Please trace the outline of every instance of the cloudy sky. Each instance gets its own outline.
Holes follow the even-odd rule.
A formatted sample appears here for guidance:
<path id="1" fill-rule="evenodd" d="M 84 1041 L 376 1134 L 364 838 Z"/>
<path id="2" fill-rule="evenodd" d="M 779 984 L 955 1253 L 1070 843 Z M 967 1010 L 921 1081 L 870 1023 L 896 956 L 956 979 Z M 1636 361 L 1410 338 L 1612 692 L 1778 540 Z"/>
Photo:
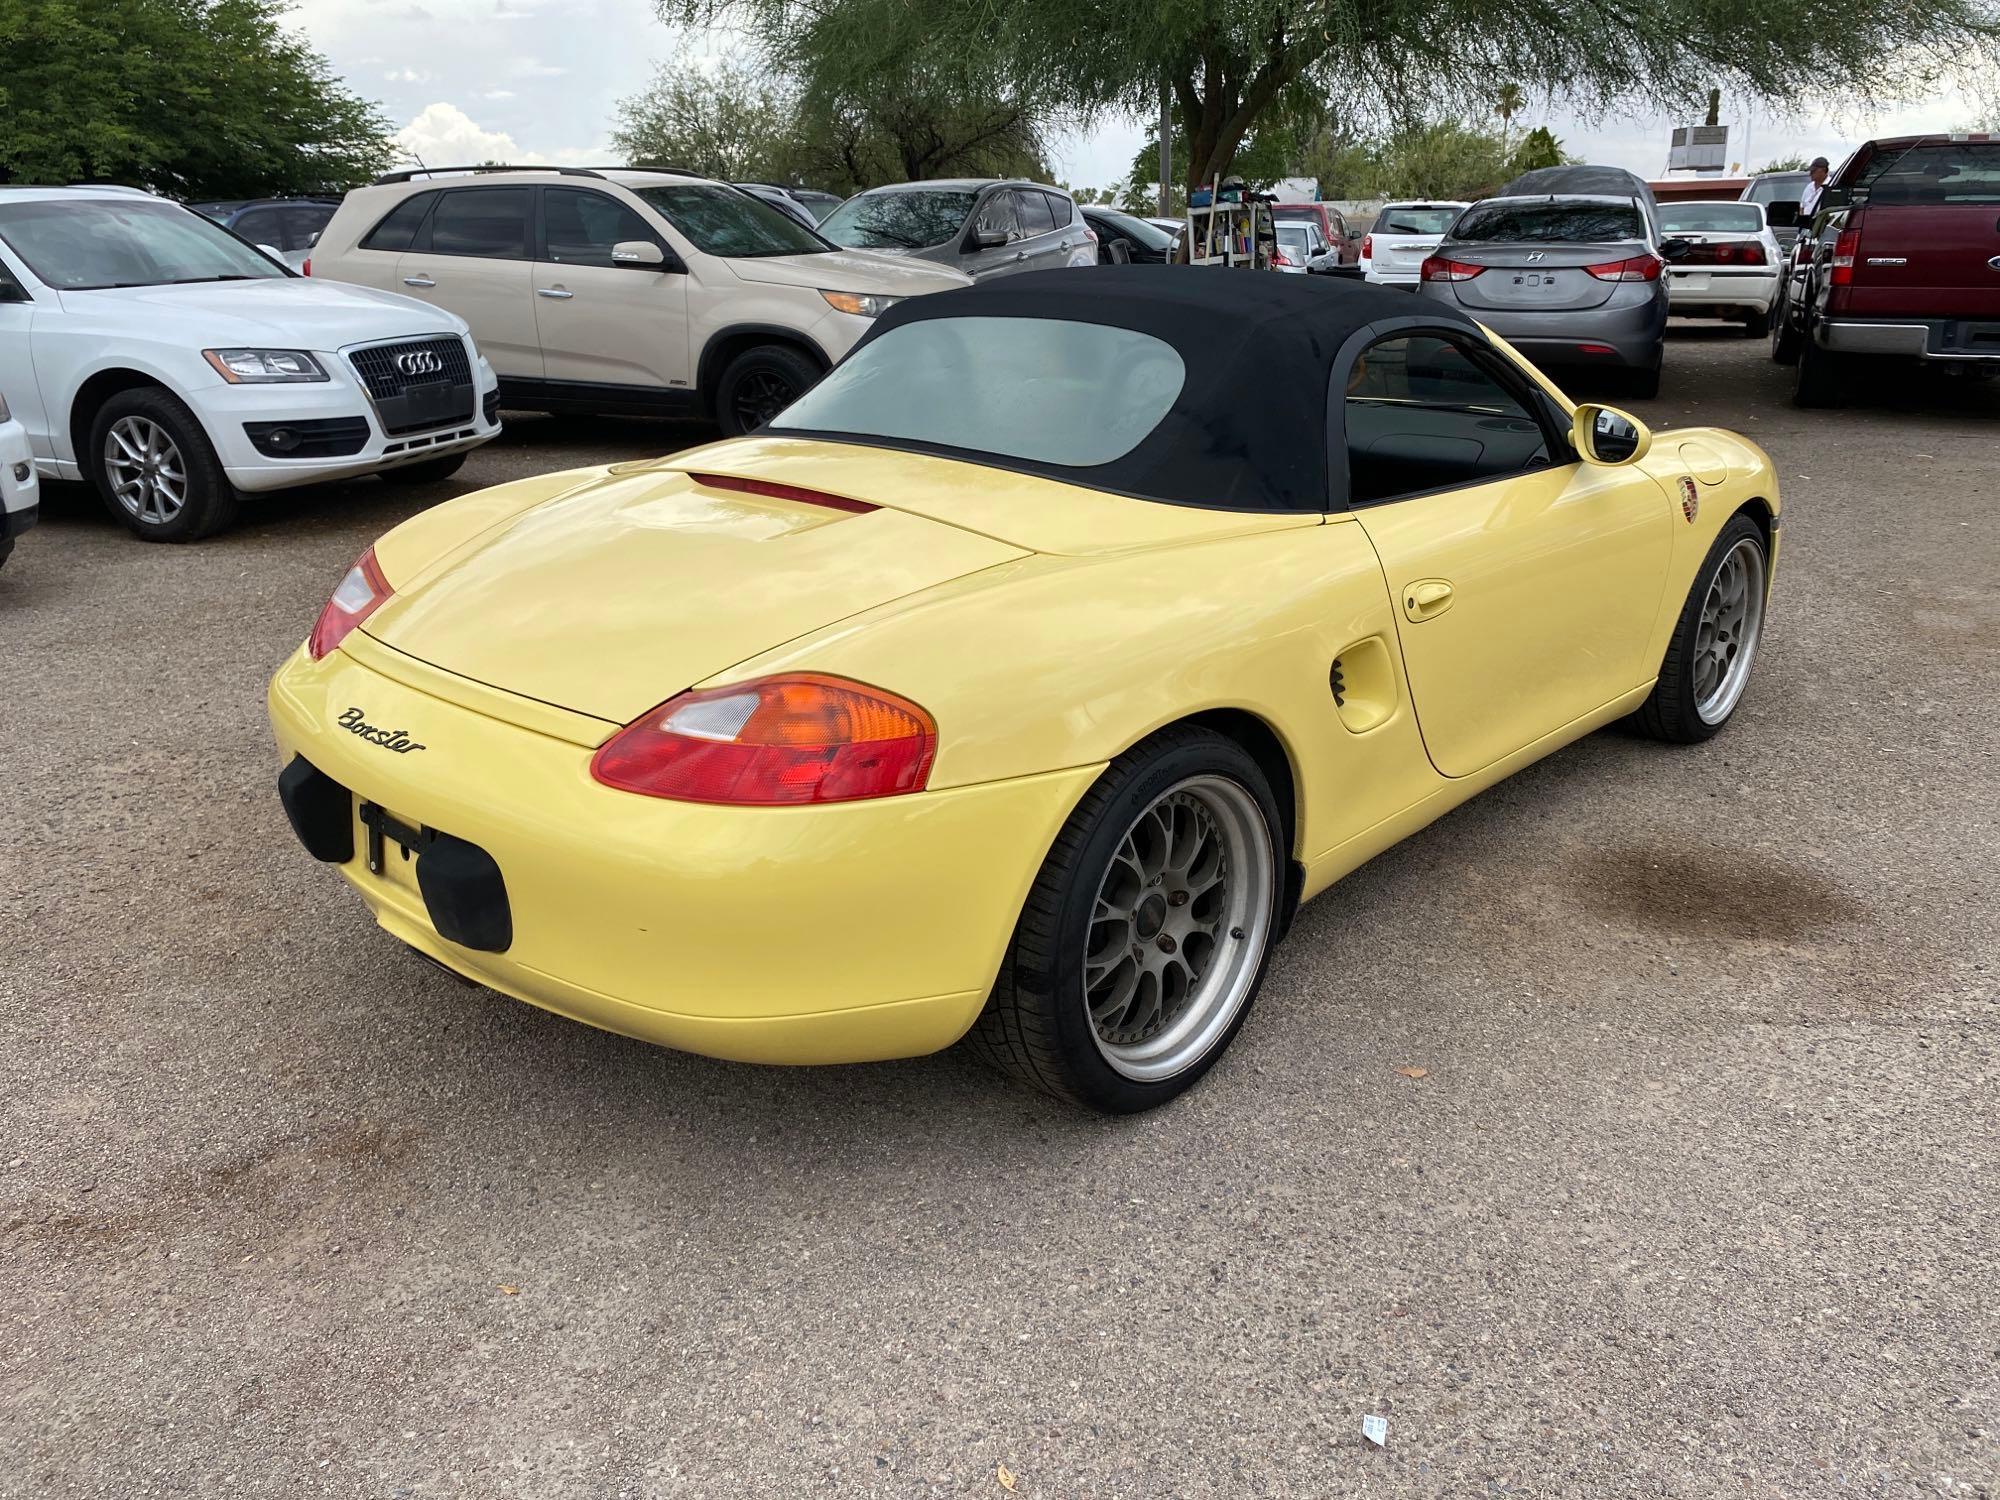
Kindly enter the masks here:
<path id="1" fill-rule="evenodd" d="M 402 144 L 431 164 L 460 164 L 488 159 L 586 165 L 612 160 L 606 141 L 617 101 L 641 90 L 660 66 L 701 67 L 741 45 L 737 37 L 682 35 L 660 24 L 649 0 L 302 0 L 292 18 L 357 93 L 378 101 L 400 127 Z M 1825 153 L 1837 164 L 1846 149 L 1871 135 L 1963 125 L 1975 111 L 1962 93 L 1947 90 L 1935 99 L 1903 108 L 1856 111 L 1829 116 L 1779 117 L 1726 101 L 1722 119 L 1735 125 L 1731 155 L 1754 166 L 1783 155 Z M 1573 153 L 1654 176 L 1664 168 L 1668 130 L 1683 121 L 1647 114 L 1588 120 L 1532 102 L 1521 124 L 1549 124 Z M 1080 186 L 1106 186 L 1126 171 L 1145 133 L 1139 121 L 1110 121 L 1057 138 L 1051 163 L 1065 181 Z"/>

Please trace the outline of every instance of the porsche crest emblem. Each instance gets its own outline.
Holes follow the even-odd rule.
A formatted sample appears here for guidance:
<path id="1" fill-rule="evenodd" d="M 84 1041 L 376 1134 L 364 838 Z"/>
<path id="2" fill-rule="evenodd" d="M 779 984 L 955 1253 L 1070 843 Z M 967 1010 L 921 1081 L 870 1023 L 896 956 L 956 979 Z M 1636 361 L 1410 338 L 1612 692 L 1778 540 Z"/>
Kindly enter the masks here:
<path id="1" fill-rule="evenodd" d="M 1699 497 L 1696 482 L 1691 476 L 1682 476 L 1679 481 L 1681 496 L 1681 508 L 1687 521 L 1690 525 L 1696 520 L 1699 510 Z"/>

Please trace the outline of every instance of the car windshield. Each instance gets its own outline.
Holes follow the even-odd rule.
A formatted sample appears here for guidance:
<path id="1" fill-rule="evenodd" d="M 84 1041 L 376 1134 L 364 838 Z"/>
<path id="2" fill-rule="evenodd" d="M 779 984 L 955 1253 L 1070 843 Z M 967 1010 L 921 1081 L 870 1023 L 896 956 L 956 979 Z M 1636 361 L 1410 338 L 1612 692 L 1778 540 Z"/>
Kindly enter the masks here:
<path id="1" fill-rule="evenodd" d="M 287 271 L 201 215 L 174 204 L 135 198 L 128 200 L 71 199 L 0 203 L 0 236 L 50 288 L 75 291 L 185 283 L 284 278 Z"/>
<path id="2" fill-rule="evenodd" d="M 1801 199 L 1802 192 L 1809 178 L 1804 174 L 1785 174 L 1758 178 L 1751 183 L 1746 195 L 1747 201 L 1762 204 L 1785 202 L 1796 205 Z"/>
<path id="3" fill-rule="evenodd" d="M 703 253 L 724 258 L 756 258 L 822 253 L 830 246 L 794 218 L 744 191 L 715 184 L 679 183 L 670 185 L 636 186 L 631 189 Z"/>
<path id="4" fill-rule="evenodd" d="M 1170 248 L 1175 237 L 1172 233 L 1146 221 L 1130 215 L 1100 209 L 1095 215 L 1113 228 L 1151 250 L 1164 251 Z"/>
<path id="5" fill-rule="evenodd" d="M 1373 230 L 1377 234 L 1440 234 L 1449 228 L 1460 211 L 1457 207 L 1392 206 L 1385 209 Z"/>
<path id="6" fill-rule="evenodd" d="M 1868 190 L 1871 204 L 1966 204 L 1983 205 L 2000 203 L 2000 142 L 1967 142 L 1921 145 L 1898 155 L 1890 151 L 1869 162 L 1854 187 Z"/>
<path id="7" fill-rule="evenodd" d="M 821 233 L 838 246 L 859 249 L 921 249 L 945 243 L 960 232 L 975 205 L 976 192 L 961 190 L 920 190 L 864 193 L 845 202 L 821 221 Z"/>
<path id="8" fill-rule="evenodd" d="M 1755 234 L 1763 228 L 1763 215 L 1757 203 L 1725 202 L 1694 202 L 1662 205 L 1660 213 L 1663 233 L 1715 232 Z"/>
<path id="9" fill-rule="evenodd" d="M 888 330 L 863 345 L 769 425 L 772 431 L 797 430 L 952 448 L 1067 467 L 1088 468 L 1118 459 L 1142 442 L 1165 417 L 1184 385 L 1186 370 L 1180 355 L 1167 343 L 1144 333 L 1112 326 L 1044 318 L 967 316 L 927 318 Z"/>
<path id="10" fill-rule="evenodd" d="M 1490 200 L 1467 209 L 1452 229 L 1452 239 L 1463 242 L 1600 243 L 1643 241 L 1646 236 L 1640 212 L 1634 203 L 1577 199 L 1527 200 Z"/>

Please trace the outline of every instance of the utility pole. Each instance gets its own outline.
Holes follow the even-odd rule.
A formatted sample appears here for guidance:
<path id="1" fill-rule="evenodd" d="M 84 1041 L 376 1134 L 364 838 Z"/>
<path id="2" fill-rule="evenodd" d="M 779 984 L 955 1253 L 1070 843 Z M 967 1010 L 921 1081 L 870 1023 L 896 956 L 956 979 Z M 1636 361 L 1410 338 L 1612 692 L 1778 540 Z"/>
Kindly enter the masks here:
<path id="1" fill-rule="evenodd" d="M 1158 147 L 1159 180 L 1158 215 L 1164 218 L 1171 214 L 1171 181 L 1172 161 L 1171 138 L 1171 97 L 1167 76 L 1162 73 L 1159 98 Z"/>

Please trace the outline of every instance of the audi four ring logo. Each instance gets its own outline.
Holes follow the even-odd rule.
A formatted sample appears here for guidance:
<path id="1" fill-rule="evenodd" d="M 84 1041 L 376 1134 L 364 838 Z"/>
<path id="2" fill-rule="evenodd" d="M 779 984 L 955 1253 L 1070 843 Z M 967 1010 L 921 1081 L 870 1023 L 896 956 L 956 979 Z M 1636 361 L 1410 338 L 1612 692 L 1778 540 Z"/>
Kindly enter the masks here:
<path id="1" fill-rule="evenodd" d="M 438 353 L 427 350 L 403 352 L 394 357 L 395 367 L 406 376 L 437 374 L 443 370 L 443 361 Z"/>

